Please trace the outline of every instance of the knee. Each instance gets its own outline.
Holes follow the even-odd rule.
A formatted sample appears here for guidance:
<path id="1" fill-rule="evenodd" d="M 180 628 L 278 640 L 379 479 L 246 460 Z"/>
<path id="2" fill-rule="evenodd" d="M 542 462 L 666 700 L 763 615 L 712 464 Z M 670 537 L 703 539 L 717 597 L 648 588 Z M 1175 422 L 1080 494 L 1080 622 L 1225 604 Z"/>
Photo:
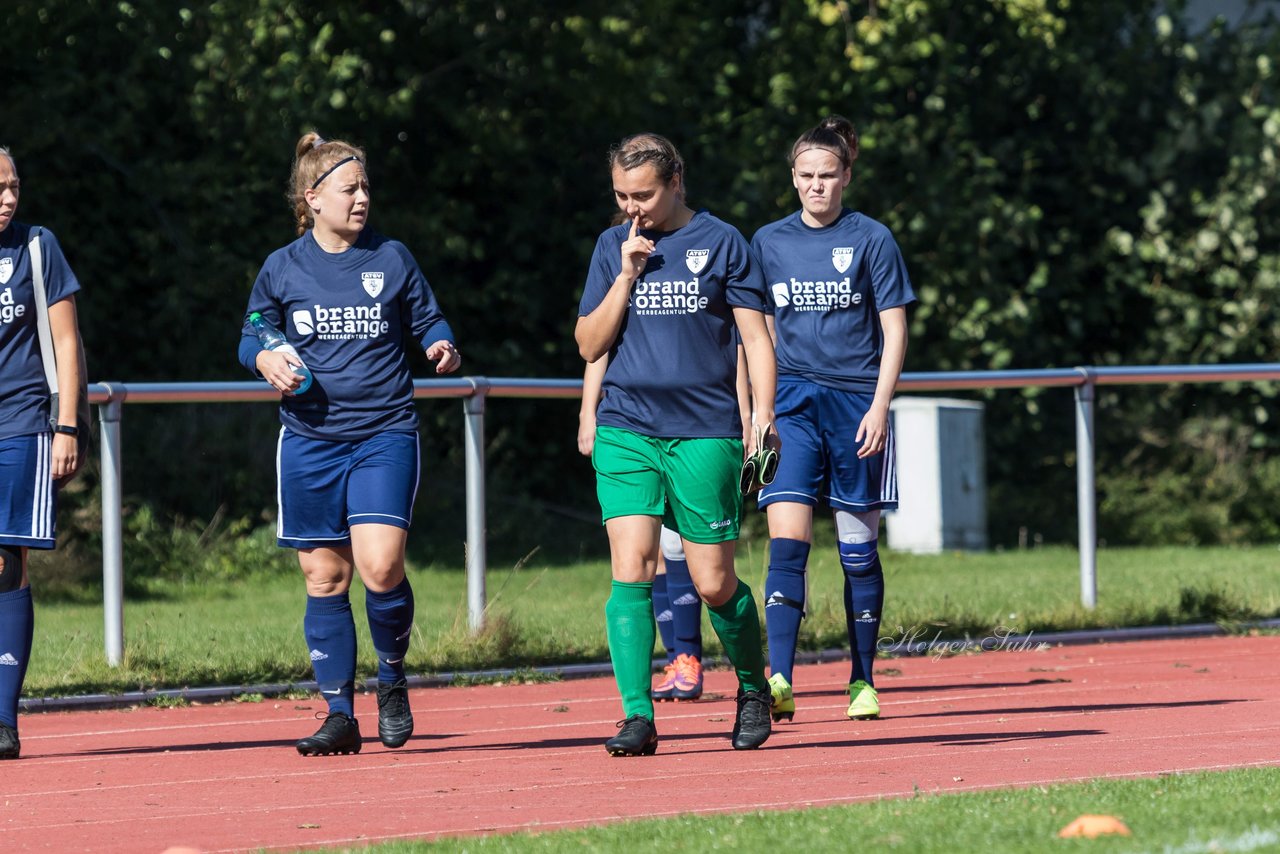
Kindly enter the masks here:
<path id="1" fill-rule="evenodd" d="M 882 571 L 878 555 L 877 539 L 861 543 L 850 543 L 840 542 L 839 547 L 840 559 L 843 571 L 846 576 L 861 578 L 873 577 Z"/>
<path id="2" fill-rule="evenodd" d="M 696 585 L 697 592 L 706 605 L 713 608 L 723 605 L 731 599 L 736 591 L 738 583 L 735 574 L 726 574 L 721 576 L 703 580 Z"/>
<path id="3" fill-rule="evenodd" d="M 0 545 L 0 594 L 13 592 L 22 588 L 24 580 L 24 548 L 4 545 Z"/>
<path id="4" fill-rule="evenodd" d="M 405 579 L 405 569 L 402 561 L 393 561 L 391 562 L 380 562 L 368 567 L 360 567 L 361 577 L 364 584 L 369 589 L 379 593 L 384 593 L 398 586 Z"/>

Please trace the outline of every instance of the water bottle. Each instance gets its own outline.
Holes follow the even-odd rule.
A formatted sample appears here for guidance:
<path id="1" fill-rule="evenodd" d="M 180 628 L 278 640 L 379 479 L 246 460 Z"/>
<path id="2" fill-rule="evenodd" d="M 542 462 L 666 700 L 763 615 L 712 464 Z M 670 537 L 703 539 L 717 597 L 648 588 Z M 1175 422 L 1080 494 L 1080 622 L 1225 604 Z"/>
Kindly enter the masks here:
<path id="1" fill-rule="evenodd" d="M 296 395 L 306 392 L 310 387 L 313 381 L 312 373 L 302 360 L 293 346 L 289 344 L 283 333 L 267 322 L 259 312 L 253 312 L 249 318 L 249 322 L 256 332 L 263 347 L 269 350 L 280 352 L 286 355 L 294 373 L 303 377 L 302 384 L 292 393 Z"/>

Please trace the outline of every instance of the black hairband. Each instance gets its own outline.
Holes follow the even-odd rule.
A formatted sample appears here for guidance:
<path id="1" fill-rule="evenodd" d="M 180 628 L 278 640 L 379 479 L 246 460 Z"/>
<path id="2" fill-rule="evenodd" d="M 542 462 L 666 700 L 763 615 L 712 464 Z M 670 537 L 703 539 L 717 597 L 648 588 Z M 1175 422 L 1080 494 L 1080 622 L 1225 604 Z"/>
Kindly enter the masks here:
<path id="1" fill-rule="evenodd" d="M 360 158 L 354 155 L 350 155 L 339 160 L 317 178 L 310 187 L 314 190 L 332 173 L 340 167 L 347 163 L 352 161 L 361 162 Z"/>

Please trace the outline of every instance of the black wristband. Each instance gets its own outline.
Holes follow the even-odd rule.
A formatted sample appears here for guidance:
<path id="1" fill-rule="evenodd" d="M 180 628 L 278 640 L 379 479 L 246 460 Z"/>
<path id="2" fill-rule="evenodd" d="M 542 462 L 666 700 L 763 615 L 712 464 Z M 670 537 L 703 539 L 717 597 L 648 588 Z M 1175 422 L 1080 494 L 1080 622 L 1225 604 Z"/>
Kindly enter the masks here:
<path id="1" fill-rule="evenodd" d="M 78 427 L 59 424 L 54 427 L 54 432 L 57 433 L 78 437 Z"/>

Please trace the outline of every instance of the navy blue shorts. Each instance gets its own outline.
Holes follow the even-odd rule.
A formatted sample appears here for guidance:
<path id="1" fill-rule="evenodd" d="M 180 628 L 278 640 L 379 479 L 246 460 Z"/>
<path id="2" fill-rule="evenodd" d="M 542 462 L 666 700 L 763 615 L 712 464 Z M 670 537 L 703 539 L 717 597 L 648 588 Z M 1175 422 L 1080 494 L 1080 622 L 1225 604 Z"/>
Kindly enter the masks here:
<path id="1" fill-rule="evenodd" d="M 51 475 L 52 433 L 38 433 L 0 439 L 0 545 L 50 549 L 55 547 L 57 489 Z"/>
<path id="2" fill-rule="evenodd" d="M 775 407 L 777 420 L 776 428 L 782 443 L 777 473 L 773 482 L 759 492 L 758 506 L 763 507 L 775 502 L 793 502 L 816 506 L 822 498 L 834 509 L 857 513 L 880 509 L 896 509 L 898 504 L 896 473 L 895 441 L 890 422 L 885 450 L 862 460 L 857 455 L 860 444 L 855 439 L 860 424 L 871 404 L 874 394 L 838 390 L 807 381 L 788 378 L 778 382 Z"/>
<path id="3" fill-rule="evenodd" d="M 408 529 L 420 474 L 419 438 L 416 432 L 385 432 L 361 441 L 331 441 L 306 437 L 282 427 L 277 448 L 278 502 L 277 545 L 289 548 L 341 547 L 351 545 L 350 528 L 360 524 L 383 524 Z"/>

